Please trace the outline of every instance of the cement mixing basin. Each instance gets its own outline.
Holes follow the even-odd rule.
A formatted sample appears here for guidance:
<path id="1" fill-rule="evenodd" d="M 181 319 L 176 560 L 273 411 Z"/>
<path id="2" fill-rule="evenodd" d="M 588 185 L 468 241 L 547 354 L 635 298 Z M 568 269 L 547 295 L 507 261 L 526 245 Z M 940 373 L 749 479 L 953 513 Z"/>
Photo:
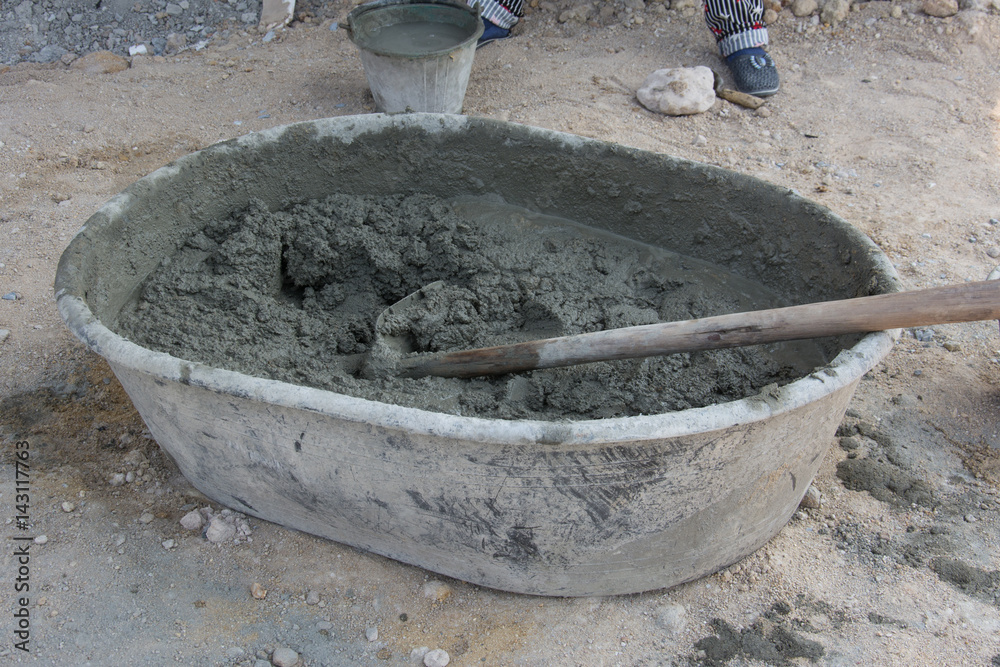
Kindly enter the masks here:
<path id="1" fill-rule="evenodd" d="M 528 594 L 567 596 L 622 594 L 669 587 L 712 573 L 750 554 L 773 537 L 792 516 L 821 463 L 860 378 L 890 352 L 895 332 L 823 339 L 816 344 L 820 360 L 796 373 L 721 400 L 673 410 L 634 391 L 622 411 L 602 413 L 600 375 L 562 390 L 560 401 L 573 403 L 575 387 L 587 384 L 596 410 L 591 416 L 503 417 L 504 397 L 537 393 L 530 378 L 500 380 L 500 413 L 478 416 L 459 401 L 440 399 L 443 408 L 409 403 L 400 397 L 483 386 L 484 380 L 393 379 L 383 392 L 363 397 L 227 363 L 145 344 L 130 332 L 125 314 L 142 323 L 155 275 L 188 263 L 197 269 L 182 281 L 198 280 L 213 272 L 196 268 L 222 246 L 217 221 L 237 236 L 277 248 L 273 268 L 226 285 L 251 300 L 219 308 L 234 321 L 276 326 L 271 302 L 314 308 L 319 290 L 290 284 L 281 274 L 301 256 L 265 226 L 244 234 L 237 213 L 250 210 L 255 219 L 330 196 L 437 197 L 444 201 L 499 201 L 531 214 L 571 220 L 640 248 L 662 249 L 679 264 L 708 261 L 732 279 L 756 282 L 781 306 L 899 291 L 893 268 L 869 239 L 829 211 L 783 188 L 723 169 L 566 134 L 485 119 L 436 114 L 374 115 L 311 121 L 248 135 L 181 158 L 131 185 L 88 220 L 61 258 L 55 284 L 59 312 L 74 334 L 107 360 L 156 439 L 191 483 L 211 499 L 242 512 L 483 586 Z M 303 253 L 364 233 L 381 244 L 377 220 L 366 214 L 320 241 L 299 244 Z M 431 241 L 418 253 L 401 248 L 419 270 L 438 255 Z M 201 315 L 193 310 L 166 338 L 183 338 L 198 326 Z M 351 302 L 363 289 L 350 284 L 330 287 L 340 303 Z M 332 366 L 320 352 L 298 351 L 303 366 Z M 531 308 L 545 310 L 544 281 L 536 283 Z M 415 285 L 400 283 L 387 301 L 404 296 Z M 347 383 L 360 373 L 347 364 L 338 378 Z M 364 344 L 354 341 L 347 357 L 365 356 Z M 552 254 L 575 242 L 546 240 Z M 378 266 L 369 275 L 383 280 L 391 268 Z M 625 376 L 647 368 L 634 361 L 624 369 Z M 744 359 L 754 360 L 767 351 L 747 348 Z M 613 262 L 600 273 L 618 283 Z M 230 263 L 244 261 L 243 250 L 225 255 Z M 354 270 L 334 265 L 348 281 Z M 267 346 L 247 357 L 267 357 Z"/>

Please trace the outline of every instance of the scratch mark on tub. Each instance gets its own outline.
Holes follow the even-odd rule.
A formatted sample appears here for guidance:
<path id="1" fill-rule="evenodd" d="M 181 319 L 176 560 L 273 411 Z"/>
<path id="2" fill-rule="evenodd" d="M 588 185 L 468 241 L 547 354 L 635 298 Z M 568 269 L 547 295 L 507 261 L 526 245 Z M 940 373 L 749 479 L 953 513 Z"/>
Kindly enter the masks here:
<path id="1" fill-rule="evenodd" d="M 243 499 L 237 496 L 233 495 L 232 498 L 239 503 L 252 511 L 257 511 L 250 503 Z"/>
<path id="2" fill-rule="evenodd" d="M 429 503 L 423 498 L 422 494 L 415 490 L 407 490 L 406 492 L 421 510 L 428 511 L 433 511 L 433 509 Z"/>

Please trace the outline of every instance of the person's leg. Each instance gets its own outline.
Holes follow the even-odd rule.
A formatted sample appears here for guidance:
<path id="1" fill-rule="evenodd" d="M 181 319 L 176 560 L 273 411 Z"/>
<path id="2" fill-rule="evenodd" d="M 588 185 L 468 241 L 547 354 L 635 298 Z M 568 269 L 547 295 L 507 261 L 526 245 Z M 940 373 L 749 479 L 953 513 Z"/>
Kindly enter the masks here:
<path id="1" fill-rule="evenodd" d="M 485 28 L 484 32 L 479 41 L 479 46 L 490 42 L 508 37 L 513 26 L 523 14 L 522 0 L 468 0 L 472 6 L 480 6 Z"/>
<path id="2" fill-rule="evenodd" d="M 764 49 L 768 42 L 768 34 L 762 20 L 764 8 L 762 0 L 703 0 L 706 23 L 713 34 L 735 80 L 737 88 L 744 92 L 760 96 L 772 95 L 778 91 L 779 85 L 778 73 L 773 61 Z"/>

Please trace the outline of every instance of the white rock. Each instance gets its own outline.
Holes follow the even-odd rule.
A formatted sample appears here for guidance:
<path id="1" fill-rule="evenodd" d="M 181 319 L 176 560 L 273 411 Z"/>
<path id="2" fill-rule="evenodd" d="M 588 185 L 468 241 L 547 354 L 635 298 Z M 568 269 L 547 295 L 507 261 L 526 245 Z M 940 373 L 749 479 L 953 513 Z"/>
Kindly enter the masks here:
<path id="1" fill-rule="evenodd" d="M 373 642 L 378 640 L 379 635 L 377 627 L 370 627 L 366 629 L 365 634 L 366 638 L 369 642 Z"/>
<path id="2" fill-rule="evenodd" d="M 688 115 L 705 112 L 715 104 L 714 77 L 712 70 L 703 66 L 689 68 L 675 68 L 658 70 L 649 75 L 637 93 L 638 100 L 649 110 L 673 116 Z"/>
<path id="3" fill-rule="evenodd" d="M 35 537 L 33 541 L 37 544 L 44 544 L 48 542 L 48 538 L 47 535 L 42 534 Z"/>
<path id="4" fill-rule="evenodd" d="M 415 663 L 420 663 L 422 664 L 424 656 L 430 651 L 429 647 L 424 646 L 412 649 L 410 653 L 410 662 Z"/>
<path id="5" fill-rule="evenodd" d="M 424 584 L 423 589 L 423 597 L 439 602 L 442 602 L 452 595 L 452 588 L 443 582 L 436 580 L 431 580 Z"/>
<path id="6" fill-rule="evenodd" d="M 423 660 L 424 667 L 446 667 L 450 662 L 450 657 L 448 653 L 442 649 L 434 649 L 425 654 Z"/>
<path id="7" fill-rule="evenodd" d="M 148 524 L 152 522 L 155 518 L 153 514 L 148 512 L 144 512 L 139 518 L 139 522 L 143 524 Z"/>
<path id="8" fill-rule="evenodd" d="M 76 507 L 74 503 L 66 501 L 61 504 L 61 508 L 64 512 L 69 513 L 74 511 Z"/>
<path id="9" fill-rule="evenodd" d="M 200 512 L 193 510 L 183 516 L 180 521 L 180 525 L 185 529 L 194 531 L 196 530 L 200 530 L 204 524 L 202 516 Z"/>
<path id="10" fill-rule="evenodd" d="M 320 601 L 320 596 L 318 592 L 314 590 L 309 590 L 306 596 L 306 603 L 309 605 L 317 605 Z"/>
<path id="11" fill-rule="evenodd" d="M 945 18 L 953 16 L 958 13 L 959 7 L 957 0 L 925 0 L 922 7 L 922 11 L 927 15 L 938 18 Z"/>
<path id="12" fill-rule="evenodd" d="M 121 473 L 114 473 L 109 480 L 109 484 L 114 487 L 118 487 L 125 484 L 125 475 Z"/>
<path id="13" fill-rule="evenodd" d="M 814 486 L 810 485 L 800 503 L 800 507 L 808 509 L 817 509 L 821 507 L 822 501 L 821 493 Z"/>
<path id="14" fill-rule="evenodd" d="M 823 23 L 827 24 L 834 25 L 846 19 L 850 12 L 851 0 L 827 0 L 823 6 L 820 16 Z"/>
<path id="15" fill-rule="evenodd" d="M 172 539 L 167 539 L 162 542 L 161 545 L 164 549 L 168 550 L 172 549 L 175 545 L 175 541 Z"/>
<path id="16" fill-rule="evenodd" d="M 804 17 L 809 16 L 818 10 L 818 4 L 817 0 L 794 0 L 790 9 L 795 17 Z"/>
<path id="17" fill-rule="evenodd" d="M 668 635 L 677 636 L 684 632 L 687 626 L 686 608 L 680 604 L 667 604 L 660 608 L 658 612 L 656 621 L 659 627 L 665 631 Z"/>
<path id="18" fill-rule="evenodd" d="M 289 648 L 282 647 L 280 648 L 276 648 L 272 654 L 271 659 L 272 664 L 276 667 L 293 667 L 299 663 L 299 656 L 297 652 Z"/>
<path id="19" fill-rule="evenodd" d="M 205 535 L 210 542 L 217 543 L 227 542 L 233 539 L 236 533 L 236 528 L 231 524 L 227 522 L 221 517 L 217 516 L 212 518 Z"/>

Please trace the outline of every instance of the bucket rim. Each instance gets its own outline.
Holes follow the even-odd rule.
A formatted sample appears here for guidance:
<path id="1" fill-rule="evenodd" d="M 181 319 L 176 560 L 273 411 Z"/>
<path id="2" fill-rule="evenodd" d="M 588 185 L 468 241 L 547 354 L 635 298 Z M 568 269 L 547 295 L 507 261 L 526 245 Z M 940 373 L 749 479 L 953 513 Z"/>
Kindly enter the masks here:
<path id="1" fill-rule="evenodd" d="M 344 27 L 347 31 L 352 42 L 362 51 L 384 57 L 403 58 L 417 60 L 439 58 L 476 43 L 482 35 L 485 28 L 481 16 L 481 7 L 477 4 L 474 8 L 462 0 L 374 0 L 356 7 L 348 13 Z M 365 14 L 394 7 L 409 5 L 436 5 L 451 8 L 472 14 L 476 19 L 476 26 L 471 35 L 457 44 L 447 48 L 419 53 L 403 53 L 362 45 L 356 37 L 354 24 L 359 17 Z"/>

